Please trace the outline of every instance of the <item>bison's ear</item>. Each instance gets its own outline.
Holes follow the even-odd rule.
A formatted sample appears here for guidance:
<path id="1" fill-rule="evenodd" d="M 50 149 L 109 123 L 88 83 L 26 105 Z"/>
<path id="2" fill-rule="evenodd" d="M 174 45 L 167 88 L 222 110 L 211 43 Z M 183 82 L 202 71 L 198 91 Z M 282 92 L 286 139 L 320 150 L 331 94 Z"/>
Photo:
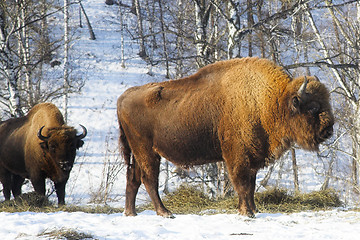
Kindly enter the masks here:
<path id="1" fill-rule="evenodd" d="M 293 97 L 292 97 L 290 105 L 290 107 L 292 111 L 292 113 L 299 113 L 300 111 L 300 105 L 301 101 L 299 96 L 295 96 Z"/>
<path id="2" fill-rule="evenodd" d="M 80 140 L 78 140 L 77 144 L 76 148 L 77 146 L 77 150 L 78 149 L 82 147 L 84 143 L 84 141 Z"/>

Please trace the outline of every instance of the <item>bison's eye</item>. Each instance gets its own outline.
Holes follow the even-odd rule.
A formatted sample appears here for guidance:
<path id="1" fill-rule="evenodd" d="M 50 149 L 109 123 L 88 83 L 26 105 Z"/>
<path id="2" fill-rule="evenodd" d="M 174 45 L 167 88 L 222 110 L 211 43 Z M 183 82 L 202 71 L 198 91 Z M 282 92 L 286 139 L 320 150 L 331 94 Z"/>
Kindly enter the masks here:
<path id="1" fill-rule="evenodd" d="M 314 102 L 310 102 L 307 106 L 307 109 L 310 114 L 314 115 L 318 113 L 320 109 L 320 104 L 318 102 L 312 101 Z"/>
<path id="2" fill-rule="evenodd" d="M 56 148 L 57 148 L 55 144 L 49 144 L 49 149 L 51 152 L 55 152 Z"/>

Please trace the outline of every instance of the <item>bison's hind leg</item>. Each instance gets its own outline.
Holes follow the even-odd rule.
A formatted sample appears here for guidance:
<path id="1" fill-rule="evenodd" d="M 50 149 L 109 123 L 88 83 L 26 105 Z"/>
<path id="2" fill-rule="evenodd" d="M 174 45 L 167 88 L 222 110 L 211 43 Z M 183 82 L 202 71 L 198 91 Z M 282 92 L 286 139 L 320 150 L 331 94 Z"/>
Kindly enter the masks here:
<path id="1" fill-rule="evenodd" d="M 160 198 L 158 190 L 159 183 L 158 178 L 159 178 L 160 162 L 161 158 L 158 154 L 151 150 L 146 150 L 140 154 L 141 158 L 138 158 L 135 153 L 135 157 L 140 166 L 141 172 L 141 180 L 145 187 L 151 199 L 157 214 L 158 215 L 168 218 L 174 218 L 173 214 L 164 206 Z"/>
<path id="2" fill-rule="evenodd" d="M 137 193 L 139 188 L 141 184 L 141 171 L 139 166 L 134 157 L 132 159 L 132 163 L 128 162 L 127 171 L 127 177 L 126 192 L 125 209 L 124 214 L 127 216 L 136 216 L 135 202 Z"/>

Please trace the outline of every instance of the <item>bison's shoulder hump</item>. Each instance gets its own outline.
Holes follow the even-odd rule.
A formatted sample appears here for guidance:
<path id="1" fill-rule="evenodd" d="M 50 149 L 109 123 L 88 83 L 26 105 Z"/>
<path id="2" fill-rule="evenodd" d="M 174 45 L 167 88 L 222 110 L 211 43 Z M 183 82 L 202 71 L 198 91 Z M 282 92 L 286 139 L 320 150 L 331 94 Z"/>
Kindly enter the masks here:
<path id="1" fill-rule="evenodd" d="M 146 105 L 150 107 L 150 106 L 154 105 L 160 101 L 162 97 L 161 94 L 163 88 L 164 87 L 155 85 L 156 86 L 153 86 L 148 89 L 147 90 L 145 94 L 145 99 Z"/>

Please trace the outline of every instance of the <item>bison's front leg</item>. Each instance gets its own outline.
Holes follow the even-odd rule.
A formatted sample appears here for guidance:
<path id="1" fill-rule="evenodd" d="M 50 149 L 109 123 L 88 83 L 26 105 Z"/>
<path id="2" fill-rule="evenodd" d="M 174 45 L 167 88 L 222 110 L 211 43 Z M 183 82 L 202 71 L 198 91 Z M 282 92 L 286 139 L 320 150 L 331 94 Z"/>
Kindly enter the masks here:
<path id="1" fill-rule="evenodd" d="M 11 178 L 11 173 L 4 168 L 0 166 L 0 180 L 3 186 L 3 193 L 5 200 L 10 200 L 11 196 L 11 187 L 12 183 Z"/>
<path id="2" fill-rule="evenodd" d="M 61 182 L 55 183 L 55 188 L 58 200 L 58 205 L 65 205 L 65 186 L 66 188 L 67 178 L 66 180 Z"/>
<path id="3" fill-rule="evenodd" d="M 13 195 L 15 198 L 21 195 L 22 191 L 21 190 L 23 184 L 25 180 L 26 179 L 18 175 L 14 174 L 12 174 L 12 191 Z"/>
<path id="4" fill-rule="evenodd" d="M 239 214 L 244 215 L 252 218 L 255 217 L 255 213 L 253 208 L 254 204 L 253 197 L 254 199 L 254 197 L 251 190 L 251 177 L 248 175 L 244 173 L 235 180 L 236 184 L 235 188 L 239 196 Z"/>
<path id="5" fill-rule="evenodd" d="M 34 175 L 35 175 L 35 177 L 31 177 L 30 179 L 35 191 L 36 192 L 41 195 L 45 195 L 45 177 L 44 177 L 33 174 Z"/>
<path id="6" fill-rule="evenodd" d="M 255 213 L 259 212 L 259 211 L 256 206 L 254 198 L 255 191 L 256 185 L 256 177 L 257 171 L 255 171 L 255 172 L 251 174 L 250 179 L 251 192 L 250 195 L 251 199 L 250 200 L 250 206 L 253 212 Z"/>
<path id="7" fill-rule="evenodd" d="M 229 174 L 232 181 L 234 187 L 238 194 L 239 198 L 239 214 L 253 218 L 255 217 L 256 208 L 254 200 L 255 183 L 256 173 L 254 175 L 251 170 L 235 164 L 235 166 L 228 166 Z"/>

